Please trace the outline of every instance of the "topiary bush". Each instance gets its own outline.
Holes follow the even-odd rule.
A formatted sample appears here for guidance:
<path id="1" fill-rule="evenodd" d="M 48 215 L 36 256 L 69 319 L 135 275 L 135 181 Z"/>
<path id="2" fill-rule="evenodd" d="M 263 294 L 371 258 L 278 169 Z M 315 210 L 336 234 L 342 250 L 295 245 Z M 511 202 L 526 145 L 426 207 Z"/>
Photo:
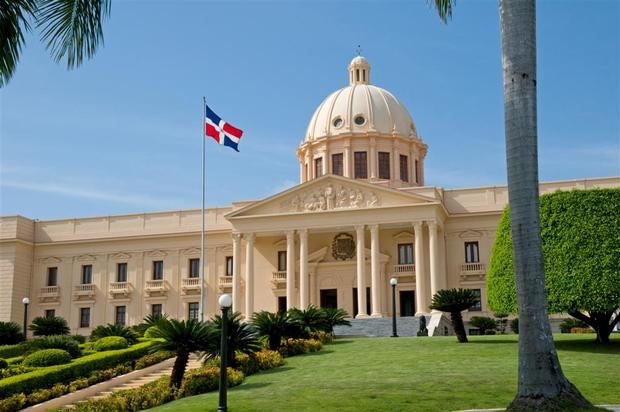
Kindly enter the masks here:
<path id="1" fill-rule="evenodd" d="M 120 336 L 108 336 L 98 339 L 93 345 L 93 349 L 98 352 L 105 351 L 123 349 L 127 348 L 129 345 L 128 340 Z"/>
<path id="2" fill-rule="evenodd" d="M 135 367 L 137 369 L 142 369 L 149 366 L 159 363 L 167 359 L 174 357 L 177 354 L 173 351 L 169 351 L 164 350 L 158 351 L 144 356 L 137 361 Z"/>
<path id="3" fill-rule="evenodd" d="M 195 369 L 186 373 L 178 395 L 179 397 L 192 396 L 216 390 L 219 388 L 219 379 L 220 369 L 217 367 L 204 367 L 202 368 Z M 243 372 L 231 368 L 227 368 L 228 387 L 236 386 L 243 382 L 244 376 Z"/>
<path id="4" fill-rule="evenodd" d="M 574 328 L 587 328 L 588 326 L 586 323 L 576 319 L 572 318 L 568 318 L 561 322 L 559 326 L 561 333 L 571 333 L 571 329 Z"/>
<path id="5" fill-rule="evenodd" d="M 52 336 L 45 336 L 34 339 L 28 342 L 29 348 L 29 352 L 34 352 L 43 349 L 61 349 L 66 351 L 74 358 L 81 356 L 81 350 L 77 341 L 72 336 L 54 335 Z"/>
<path id="6" fill-rule="evenodd" d="M 146 329 L 143 335 L 144 338 L 152 339 L 157 337 L 157 326 L 151 326 Z"/>
<path id="7" fill-rule="evenodd" d="M 70 362 L 72 358 L 70 354 L 66 351 L 61 349 L 44 349 L 33 353 L 27 356 L 22 363 L 24 366 L 43 367 L 49 366 L 66 364 Z"/>
<path id="8" fill-rule="evenodd" d="M 22 343 L 10 345 L 4 345 L 0 346 L 0 358 L 6 359 L 15 357 L 20 356 L 26 353 L 28 349 L 28 345 L 26 342 L 22 342 Z"/>
<path id="9" fill-rule="evenodd" d="M 28 328 L 32 331 L 34 336 L 68 335 L 70 333 L 70 329 L 65 319 L 61 317 L 52 316 L 50 317 L 38 317 L 34 318 L 31 324 Z"/>
<path id="10" fill-rule="evenodd" d="M 3 345 L 13 345 L 22 342 L 25 338 L 22 332 L 21 328 L 17 323 L 13 322 L 0 322 L 0 343 Z"/>

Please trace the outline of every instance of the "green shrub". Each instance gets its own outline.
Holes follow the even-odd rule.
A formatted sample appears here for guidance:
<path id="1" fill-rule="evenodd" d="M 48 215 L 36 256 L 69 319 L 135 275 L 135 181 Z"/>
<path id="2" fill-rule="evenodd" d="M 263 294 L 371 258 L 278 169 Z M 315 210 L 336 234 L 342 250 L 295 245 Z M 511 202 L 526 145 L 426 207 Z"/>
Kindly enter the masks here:
<path id="1" fill-rule="evenodd" d="M 0 358 L 6 359 L 15 357 L 23 355 L 28 349 L 28 343 L 18 343 L 20 344 L 4 345 L 0 346 Z"/>
<path id="2" fill-rule="evenodd" d="M 510 327 L 512 331 L 516 334 L 520 333 L 519 332 L 519 323 L 518 318 L 516 318 L 510 321 Z"/>
<path id="3" fill-rule="evenodd" d="M 263 350 L 258 352 L 254 353 L 254 357 L 256 365 L 259 370 L 266 370 L 275 368 L 283 365 L 284 361 L 283 356 L 277 351 Z"/>
<path id="4" fill-rule="evenodd" d="M 0 372 L 0 379 L 2 379 L 18 375 L 29 372 L 36 369 L 32 367 L 28 367 L 20 365 L 14 365 L 16 366 L 11 365 L 9 368 L 1 369 Z"/>
<path id="5" fill-rule="evenodd" d="M 309 352 L 309 348 L 307 344 L 305 339 L 294 339 L 290 338 L 279 348 L 279 352 L 284 356 L 293 356 L 301 354 L 307 353 Z"/>
<path id="6" fill-rule="evenodd" d="M 154 353 L 146 355 L 142 357 L 136 362 L 135 369 L 142 369 L 149 366 L 159 363 L 167 359 L 174 357 L 176 354 L 172 351 L 159 351 Z"/>
<path id="7" fill-rule="evenodd" d="M 129 344 L 133 344 L 138 341 L 138 337 L 136 333 L 129 328 L 121 325 L 113 324 L 109 324 L 105 325 L 101 325 L 97 327 L 91 332 L 90 338 L 93 342 L 104 337 L 113 336 L 119 336 L 125 338 Z"/>
<path id="8" fill-rule="evenodd" d="M 155 335 L 157 330 L 157 326 L 149 326 L 145 331 L 143 335 L 144 338 L 152 339 L 158 337 Z"/>
<path id="9" fill-rule="evenodd" d="M 0 342 L 4 345 L 13 345 L 22 342 L 25 338 L 22 332 L 21 328 L 17 323 L 13 322 L 0 322 Z"/>
<path id="10" fill-rule="evenodd" d="M 9 365 L 7 361 L 3 359 L 0 359 L 0 369 L 4 369 L 8 367 L 8 365 Z"/>
<path id="11" fill-rule="evenodd" d="M 93 349 L 98 352 L 105 351 L 123 349 L 127 348 L 129 346 L 128 341 L 124 338 L 120 336 L 108 336 L 98 339 L 93 345 Z"/>
<path id="12" fill-rule="evenodd" d="M 87 339 L 85 336 L 80 335 L 76 334 L 77 335 L 71 335 L 71 339 L 72 338 L 79 344 L 85 344 L 85 343 Z"/>
<path id="13" fill-rule="evenodd" d="M 592 329 L 588 327 L 582 328 L 584 327 L 573 327 L 575 328 L 571 328 L 570 333 L 573 334 L 584 334 L 593 333 L 596 332 Z"/>
<path id="14" fill-rule="evenodd" d="M 26 396 L 20 393 L 9 397 L 5 399 L 0 400 L 0 411 L 4 412 L 8 412 L 19 411 L 25 405 L 26 401 Z"/>
<path id="15" fill-rule="evenodd" d="M 308 347 L 308 352 L 317 352 L 321 350 L 322 348 L 322 344 L 319 340 L 313 339 L 309 339 L 305 342 L 307 349 Z"/>
<path id="16" fill-rule="evenodd" d="M 68 391 L 70 392 L 74 392 L 81 389 L 85 388 L 89 386 L 89 382 L 87 378 L 82 378 L 72 381 L 68 386 Z"/>
<path id="17" fill-rule="evenodd" d="M 51 389 L 41 389 L 33 392 L 27 396 L 26 400 L 26 404 L 28 405 L 32 405 L 47 401 L 53 397 Z"/>
<path id="18" fill-rule="evenodd" d="M 34 318 L 31 324 L 28 329 L 32 331 L 34 336 L 68 335 L 70 332 L 67 322 L 64 318 L 60 317 L 53 316 L 49 317 L 46 316 L 42 317 L 38 317 Z"/>
<path id="19" fill-rule="evenodd" d="M 489 330 L 485 330 L 484 335 L 496 335 L 496 330 L 492 329 L 487 329 Z"/>
<path id="20" fill-rule="evenodd" d="M 219 388 L 219 379 L 220 369 L 216 367 L 204 367 L 188 371 L 186 374 L 178 394 L 179 397 L 192 396 L 216 390 Z M 241 384 L 244 378 L 244 374 L 240 371 L 231 368 L 227 368 L 228 387 L 232 387 Z"/>
<path id="21" fill-rule="evenodd" d="M 495 330 L 497 327 L 497 321 L 489 317 L 479 316 L 473 316 L 469 321 L 470 326 L 475 327 L 479 329 L 481 335 L 486 335 L 488 330 Z"/>
<path id="22" fill-rule="evenodd" d="M 257 363 L 255 357 L 247 354 L 241 353 L 237 353 L 235 357 L 236 359 L 236 369 L 241 371 L 244 375 L 248 376 L 253 374 L 259 371 Z"/>
<path id="23" fill-rule="evenodd" d="M 65 364 L 70 362 L 72 358 L 70 354 L 66 351 L 61 349 L 43 349 L 29 355 L 24 359 L 23 364 L 25 366 L 41 367 Z"/>
<path id="24" fill-rule="evenodd" d="M 73 337 L 60 335 L 53 335 L 51 336 L 45 336 L 38 338 L 36 338 L 28 342 L 29 348 L 30 346 L 29 352 L 31 352 L 43 349 L 61 349 L 69 352 L 72 357 L 77 358 L 82 354 L 78 342 Z"/>
<path id="25" fill-rule="evenodd" d="M 53 366 L 36 370 L 6 379 L 0 380 L 0 398 L 17 393 L 23 393 L 28 394 L 37 389 L 48 388 L 59 382 L 67 382 L 79 378 L 88 376 L 94 371 L 99 371 L 135 360 L 147 354 L 154 342 L 150 341 L 137 344 L 129 348 L 120 350 L 102 352 L 76 359 L 69 364 Z"/>
<path id="26" fill-rule="evenodd" d="M 573 318 L 568 318 L 561 322 L 559 326 L 561 333 L 572 333 L 570 329 L 577 328 L 588 328 L 589 326 L 584 322 L 580 320 Z"/>
<path id="27" fill-rule="evenodd" d="M 322 344 L 327 344 L 332 342 L 334 337 L 333 333 L 329 333 L 324 331 L 316 331 L 318 332 L 311 333 L 310 338 L 313 339 L 319 340 Z"/>

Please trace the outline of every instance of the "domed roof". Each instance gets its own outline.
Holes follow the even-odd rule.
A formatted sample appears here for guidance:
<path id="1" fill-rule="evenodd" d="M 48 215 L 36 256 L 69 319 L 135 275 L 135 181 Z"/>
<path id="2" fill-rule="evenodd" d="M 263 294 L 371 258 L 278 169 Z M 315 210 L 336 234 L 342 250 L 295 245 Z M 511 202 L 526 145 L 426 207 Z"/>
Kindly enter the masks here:
<path id="1" fill-rule="evenodd" d="M 330 94 L 318 107 L 311 118 L 304 140 L 309 141 L 318 139 L 328 136 L 350 135 L 358 133 L 368 133 L 416 138 L 418 137 L 413 121 L 406 108 L 387 90 L 369 84 L 370 66 L 365 58 L 357 55 L 351 62 L 349 66 L 349 85 Z"/>

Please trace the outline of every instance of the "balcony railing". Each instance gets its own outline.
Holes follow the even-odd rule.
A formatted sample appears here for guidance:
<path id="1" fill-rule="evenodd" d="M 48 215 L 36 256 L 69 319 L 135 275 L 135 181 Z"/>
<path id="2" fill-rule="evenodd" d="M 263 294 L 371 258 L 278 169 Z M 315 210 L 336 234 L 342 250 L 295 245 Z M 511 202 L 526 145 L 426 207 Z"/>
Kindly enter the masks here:
<path id="1" fill-rule="evenodd" d="M 94 296 L 96 292 L 96 288 L 95 284 L 80 284 L 74 286 L 74 294 L 76 297 L 89 296 Z"/>
<path id="2" fill-rule="evenodd" d="M 285 271 L 274 271 L 272 275 L 272 281 L 278 283 L 284 283 L 286 282 L 287 272 Z"/>
<path id="3" fill-rule="evenodd" d="M 475 262 L 477 263 L 467 263 L 461 264 L 461 268 L 460 273 L 461 280 L 480 280 L 484 279 L 486 272 L 486 268 L 484 263 Z"/>
<path id="4" fill-rule="evenodd" d="M 40 296 L 43 297 L 57 297 L 59 294 L 60 290 L 59 286 L 45 286 L 47 287 L 42 287 L 40 291 Z"/>
<path id="5" fill-rule="evenodd" d="M 186 293 L 189 291 L 193 291 L 200 290 L 200 278 L 196 277 L 197 278 L 186 278 L 182 279 L 182 290 Z"/>
<path id="6" fill-rule="evenodd" d="M 233 280 L 232 276 L 220 276 L 219 279 L 219 284 L 220 288 L 228 288 L 232 287 Z"/>
<path id="7" fill-rule="evenodd" d="M 415 264 L 396 264 L 398 265 L 394 265 L 393 271 L 394 275 L 399 276 L 412 276 L 415 272 Z"/>
<path id="8" fill-rule="evenodd" d="M 111 282 L 110 285 L 109 290 L 112 295 L 128 295 L 130 292 L 130 283 L 128 282 Z"/>
<path id="9" fill-rule="evenodd" d="M 166 284 L 164 280 L 146 280 L 145 283 L 145 290 L 148 295 L 157 294 L 164 294 L 168 291 L 167 290 Z"/>

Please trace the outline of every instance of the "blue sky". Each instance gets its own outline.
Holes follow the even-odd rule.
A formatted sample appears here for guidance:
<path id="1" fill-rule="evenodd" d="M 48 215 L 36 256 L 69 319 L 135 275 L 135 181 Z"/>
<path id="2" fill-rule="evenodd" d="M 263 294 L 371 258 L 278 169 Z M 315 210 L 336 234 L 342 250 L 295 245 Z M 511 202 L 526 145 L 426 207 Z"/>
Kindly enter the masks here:
<path id="1" fill-rule="evenodd" d="M 113 0 L 111 18 L 105 23 L 105 45 L 92 60 L 72 72 L 53 62 L 34 34 L 29 37 L 16 74 L 8 86 L 1 90 L 0 123 L 0 213 L 46 219 L 200 207 L 200 159 L 201 103 L 203 94 L 217 114 L 246 131 L 238 152 L 207 142 L 207 205 L 223 206 L 235 200 L 258 199 L 298 183 L 299 170 L 294 152 L 316 107 L 328 93 L 347 84 L 347 65 L 359 44 L 372 66 L 372 82 L 391 91 L 406 105 L 429 148 L 426 164 L 426 183 L 448 188 L 506 183 L 498 1 L 458 1 L 450 24 L 442 25 L 427 1 L 304 1 L 150 2 Z M 543 180 L 620 175 L 619 3 L 615 1 L 546 0 L 538 3 L 539 173 Z"/>

